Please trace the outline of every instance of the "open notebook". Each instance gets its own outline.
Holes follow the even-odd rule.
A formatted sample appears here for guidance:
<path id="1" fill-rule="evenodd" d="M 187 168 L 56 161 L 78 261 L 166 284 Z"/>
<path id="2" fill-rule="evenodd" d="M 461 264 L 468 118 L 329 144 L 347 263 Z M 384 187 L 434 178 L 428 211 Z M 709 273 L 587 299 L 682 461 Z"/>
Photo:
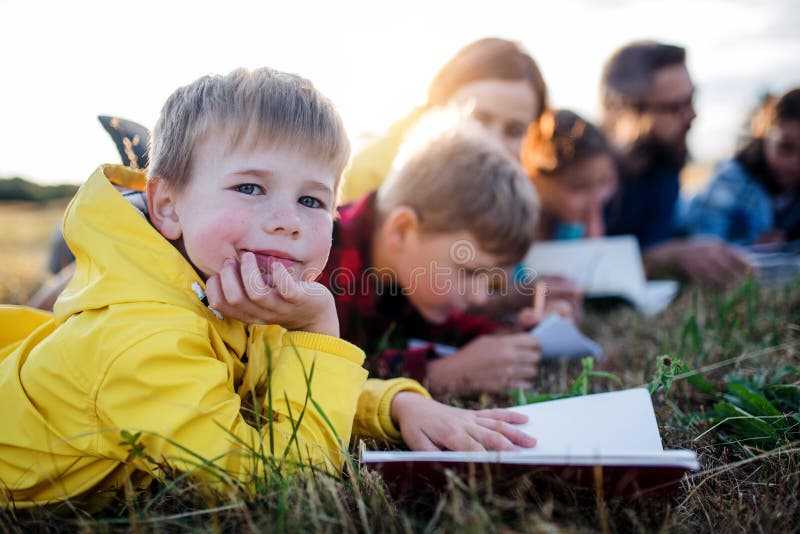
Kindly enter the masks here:
<path id="1" fill-rule="evenodd" d="M 638 243 L 634 236 L 616 236 L 612 237 L 536 242 L 523 261 L 524 266 L 538 274 L 550 274 L 566 276 L 573 279 L 582 286 L 587 297 L 620 297 L 630 302 L 645 315 L 654 315 L 666 308 L 676 295 L 678 288 L 678 282 L 670 280 L 647 281 L 645 275 Z"/>
<path id="2" fill-rule="evenodd" d="M 529 421 L 520 427 L 538 440 L 537 446 L 529 449 L 520 448 L 513 452 L 471 452 L 361 451 L 361 462 L 372 465 L 387 476 L 388 481 L 409 483 L 420 474 L 429 481 L 436 482 L 435 472 L 468 464 L 489 464 L 508 467 L 515 473 L 526 468 L 545 468 L 562 474 L 566 471 L 574 482 L 586 484 L 593 475 L 593 466 L 602 466 L 606 483 L 611 494 L 622 495 L 675 485 L 686 471 L 699 469 L 696 453 L 690 450 L 667 450 L 663 448 L 650 395 L 644 387 L 626 390 L 576 397 L 514 407 L 512 410 L 528 415 Z"/>

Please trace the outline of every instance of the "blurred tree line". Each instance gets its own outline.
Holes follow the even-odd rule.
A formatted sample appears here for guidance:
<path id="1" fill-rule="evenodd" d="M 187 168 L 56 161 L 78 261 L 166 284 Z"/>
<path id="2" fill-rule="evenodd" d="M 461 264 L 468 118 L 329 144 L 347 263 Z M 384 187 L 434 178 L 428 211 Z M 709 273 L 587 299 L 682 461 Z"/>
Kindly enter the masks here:
<path id="1" fill-rule="evenodd" d="M 72 197 L 77 191 L 79 186 L 70 184 L 58 185 L 42 185 L 17 177 L 10 178 L 0 178 L 0 201 L 7 200 L 44 202 L 57 199 Z"/>

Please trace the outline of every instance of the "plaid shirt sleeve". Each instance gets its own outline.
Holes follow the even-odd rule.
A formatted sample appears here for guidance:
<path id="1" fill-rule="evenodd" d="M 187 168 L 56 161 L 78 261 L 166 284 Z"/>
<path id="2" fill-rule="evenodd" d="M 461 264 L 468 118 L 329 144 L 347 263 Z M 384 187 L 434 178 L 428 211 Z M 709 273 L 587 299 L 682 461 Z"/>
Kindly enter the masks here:
<path id="1" fill-rule="evenodd" d="M 428 346 L 412 349 L 386 349 L 374 355 L 367 355 L 367 359 L 370 373 L 380 378 L 408 377 L 424 383 L 427 376 L 427 368 L 428 360 L 436 356 L 432 343 Z"/>
<path id="2" fill-rule="evenodd" d="M 494 333 L 501 326 L 501 324 L 483 316 L 462 314 L 453 314 L 444 325 L 440 327 L 443 331 L 441 334 L 436 336 L 440 338 L 450 338 L 456 340 L 452 343 L 457 346 L 461 346 L 471 341 L 477 337 Z"/>
<path id="3" fill-rule="evenodd" d="M 439 325 L 432 325 L 427 323 L 414 335 L 431 343 L 420 347 L 399 349 L 395 348 L 388 348 L 380 351 L 375 355 L 367 354 L 367 359 L 372 367 L 370 371 L 379 377 L 386 378 L 403 376 L 415 379 L 424 383 L 427 376 L 427 367 L 428 361 L 445 354 L 438 354 L 434 343 L 440 343 L 459 348 L 480 336 L 491 334 L 499 328 L 500 324 L 484 317 L 461 314 L 452 314 L 446 323 Z M 400 344 L 407 346 L 408 339 L 401 339 Z"/>
<path id="4" fill-rule="evenodd" d="M 691 235 L 714 235 L 731 242 L 748 245 L 754 243 L 760 234 L 773 227 L 773 208 L 768 194 L 755 180 L 751 178 L 740 164 L 733 159 L 722 167 L 706 189 L 691 201 L 686 218 L 686 226 Z"/>

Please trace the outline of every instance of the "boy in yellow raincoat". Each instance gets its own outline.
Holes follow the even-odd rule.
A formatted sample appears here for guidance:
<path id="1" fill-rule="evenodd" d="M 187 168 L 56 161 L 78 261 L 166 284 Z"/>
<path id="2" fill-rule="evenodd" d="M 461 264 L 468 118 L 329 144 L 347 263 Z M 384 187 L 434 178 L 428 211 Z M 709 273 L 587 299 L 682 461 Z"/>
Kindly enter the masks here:
<path id="1" fill-rule="evenodd" d="M 511 449 L 514 443 L 531 447 L 535 441 L 512 426 L 522 418 L 505 410 L 467 411 L 436 403 L 419 384 L 409 379 L 367 380 L 362 350 L 338 338 L 339 326 L 332 294 L 315 280 L 328 258 L 338 181 L 349 156 L 349 143 L 335 108 L 306 79 L 265 68 L 253 71 L 241 69 L 224 76 L 207 76 L 175 91 L 166 102 L 154 131 L 148 176 L 121 166 L 102 166 L 87 180 L 66 211 L 63 233 L 78 262 L 74 277 L 55 305 L 53 316 L 16 307 L 0 307 L 0 403 L 7 408 L 0 424 L 0 504 L 18 507 L 95 497 L 158 474 L 158 463 L 200 475 L 211 466 L 244 483 L 264 469 L 254 450 L 335 472 L 340 470 L 351 433 L 399 441 L 423 433 L 439 447 L 454 449 Z M 205 281 L 221 272 L 226 273 L 224 298 L 246 316 L 248 306 L 258 304 L 261 324 L 226 318 L 207 304 Z M 249 402 L 268 424 L 253 426 L 244 419 L 242 401 Z M 128 200 L 112 184 L 135 190 Z M 263 324 L 264 310 L 272 310 L 270 324 Z"/>

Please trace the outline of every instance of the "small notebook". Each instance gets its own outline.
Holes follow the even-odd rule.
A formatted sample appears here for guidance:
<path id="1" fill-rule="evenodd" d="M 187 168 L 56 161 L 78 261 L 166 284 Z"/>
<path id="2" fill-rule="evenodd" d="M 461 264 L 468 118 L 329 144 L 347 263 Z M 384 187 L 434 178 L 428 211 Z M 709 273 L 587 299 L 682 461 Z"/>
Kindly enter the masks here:
<path id="1" fill-rule="evenodd" d="M 576 281 L 583 289 L 586 297 L 618 297 L 629 301 L 637 310 L 646 315 L 654 315 L 664 310 L 674 298 L 677 293 L 679 286 L 677 281 L 667 280 L 648 281 L 645 275 L 638 243 L 634 236 L 615 236 L 613 237 L 535 242 L 522 264 L 536 274 L 548 274 L 566 276 Z"/>

